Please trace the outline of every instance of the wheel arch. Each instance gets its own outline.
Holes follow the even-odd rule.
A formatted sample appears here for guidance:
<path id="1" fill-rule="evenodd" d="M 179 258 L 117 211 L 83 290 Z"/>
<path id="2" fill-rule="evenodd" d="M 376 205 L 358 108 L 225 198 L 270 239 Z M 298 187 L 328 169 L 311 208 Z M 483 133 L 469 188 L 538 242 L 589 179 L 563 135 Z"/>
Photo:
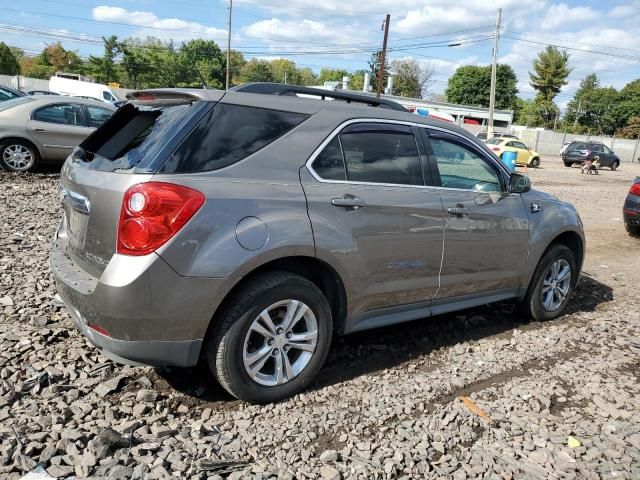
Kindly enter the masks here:
<path id="1" fill-rule="evenodd" d="M 271 271 L 283 271 L 302 276 L 316 285 L 326 297 L 332 312 L 334 331 L 342 332 L 346 323 L 347 301 L 347 296 L 343 281 L 335 269 L 327 263 L 315 257 L 299 255 L 278 258 L 266 262 L 254 268 L 237 281 L 224 297 L 213 313 L 212 318 L 207 329 L 206 337 L 214 330 L 220 321 L 219 315 L 240 290 L 257 275 Z"/>

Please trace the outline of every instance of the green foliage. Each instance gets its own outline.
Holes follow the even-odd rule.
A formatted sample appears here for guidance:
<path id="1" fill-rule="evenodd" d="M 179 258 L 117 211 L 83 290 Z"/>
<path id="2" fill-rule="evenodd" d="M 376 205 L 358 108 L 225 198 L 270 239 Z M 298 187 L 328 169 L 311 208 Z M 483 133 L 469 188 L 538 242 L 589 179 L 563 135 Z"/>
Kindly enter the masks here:
<path id="1" fill-rule="evenodd" d="M 318 84 L 322 85 L 327 81 L 342 81 L 343 76 L 349 76 L 349 73 L 345 70 L 336 69 L 322 68 L 318 77 Z"/>
<path id="2" fill-rule="evenodd" d="M 295 84 L 299 84 L 299 78 L 298 71 L 294 62 L 286 59 L 275 59 L 270 62 L 270 66 L 273 78 L 277 83 Z"/>
<path id="3" fill-rule="evenodd" d="M 571 72 L 571 68 L 569 68 L 569 54 L 564 50 L 561 51 L 554 46 L 547 46 L 538 56 L 533 62 L 533 72 L 529 72 L 531 86 L 539 92 L 541 105 L 544 100 L 546 106 L 558 94 L 563 86 L 568 84 L 567 78 Z"/>
<path id="4" fill-rule="evenodd" d="M 265 60 L 255 58 L 248 61 L 242 68 L 240 74 L 240 78 L 242 82 L 273 82 L 274 80 L 273 74 L 269 62 Z"/>
<path id="5" fill-rule="evenodd" d="M 382 53 L 381 49 L 371 55 L 371 57 L 368 62 L 370 73 L 371 73 L 372 89 L 374 92 L 377 90 L 378 74 L 381 65 Z M 382 80 L 382 92 L 386 84 L 387 79 L 389 70 L 388 56 L 385 57 L 384 74 Z"/>
<path id="6" fill-rule="evenodd" d="M 445 94 L 448 102 L 470 105 L 489 106 L 491 83 L 491 66 L 474 66 L 468 65 L 459 67 L 449 79 Z M 496 91 L 495 104 L 497 109 L 513 109 L 517 98 L 517 78 L 515 73 L 509 65 L 499 64 L 496 70 Z"/>
<path id="7" fill-rule="evenodd" d="M 632 117 L 640 116 L 640 79 L 631 82 L 626 85 L 620 90 L 617 103 L 611 108 L 611 115 L 614 119 L 615 123 L 618 128 L 624 127 Z"/>
<path id="8" fill-rule="evenodd" d="M 632 139 L 636 139 L 640 138 L 640 116 L 636 116 L 629 118 L 627 125 L 619 129 L 616 133 L 616 135 L 622 138 Z"/>
<path id="9" fill-rule="evenodd" d="M 112 36 L 105 38 L 103 36 L 104 48 L 104 53 L 102 57 L 90 56 L 88 60 L 88 73 L 95 78 L 96 81 L 101 83 L 118 82 L 118 72 L 116 68 L 116 57 L 120 54 L 122 50 L 116 36 Z"/>
<path id="10" fill-rule="evenodd" d="M 367 70 L 363 69 L 360 69 L 349 75 L 350 79 L 350 89 L 353 90 L 362 91 L 364 86 L 364 77 Z"/>
<path id="11" fill-rule="evenodd" d="M 432 83 L 433 69 L 431 66 L 423 66 L 414 59 L 403 59 L 399 60 L 393 60 L 390 65 L 391 69 L 395 74 L 392 94 L 406 97 L 421 98 L 427 94 L 428 90 Z"/>
<path id="12" fill-rule="evenodd" d="M 318 78 L 311 68 L 306 67 L 298 70 L 298 74 L 299 84 L 305 86 L 310 86 L 318 84 Z"/>
<path id="13" fill-rule="evenodd" d="M 20 73 L 20 65 L 14 53 L 9 46 L 2 42 L 0 42 L 0 74 L 9 75 L 16 75 Z"/>

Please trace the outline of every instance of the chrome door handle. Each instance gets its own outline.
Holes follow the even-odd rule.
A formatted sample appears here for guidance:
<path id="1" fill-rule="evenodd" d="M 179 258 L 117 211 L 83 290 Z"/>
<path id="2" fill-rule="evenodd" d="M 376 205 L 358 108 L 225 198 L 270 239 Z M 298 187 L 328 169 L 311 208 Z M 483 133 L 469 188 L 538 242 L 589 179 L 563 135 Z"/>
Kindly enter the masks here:
<path id="1" fill-rule="evenodd" d="M 34 132 L 39 133 L 46 133 L 48 132 L 44 129 L 36 128 L 35 127 Z"/>
<path id="2" fill-rule="evenodd" d="M 337 207 L 350 208 L 355 210 L 366 206 L 366 203 L 361 199 L 357 197 L 349 195 L 345 195 L 344 197 L 339 198 L 335 198 L 331 200 L 331 204 Z"/>
<path id="3" fill-rule="evenodd" d="M 456 206 L 455 207 L 451 207 L 447 210 L 449 214 L 454 215 L 458 217 L 468 216 L 471 212 L 462 204 L 456 204 Z"/>

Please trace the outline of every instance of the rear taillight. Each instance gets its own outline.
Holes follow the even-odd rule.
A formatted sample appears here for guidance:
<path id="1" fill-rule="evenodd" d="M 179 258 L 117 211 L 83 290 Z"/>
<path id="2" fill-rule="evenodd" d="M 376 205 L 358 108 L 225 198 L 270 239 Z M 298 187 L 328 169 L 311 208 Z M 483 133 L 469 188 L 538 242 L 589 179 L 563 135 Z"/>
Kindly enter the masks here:
<path id="1" fill-rule="evenodd" d="M 630 194 L 640 196 L 640 183 L 637 183 L 632 185 L 629 191 Z"/>
<path id="2" fill-rule="evenodd" d="M 117 253 L 137 256 L 149 254 L 164 244 L 178 232 L 193 216 L 205 202 L 205 197 L 201 192 L 187 187 L 173 184 L 157 182 L 149 182 L 136 185 L 127 190 L 124 196 L 118 228 L 117 243 Z"/>
<path id="3" fill-rule="evenodd" d="M 498 147 L 491 147 L 491 150 L 496 152 L 500 151 L 500 148 Z"/>

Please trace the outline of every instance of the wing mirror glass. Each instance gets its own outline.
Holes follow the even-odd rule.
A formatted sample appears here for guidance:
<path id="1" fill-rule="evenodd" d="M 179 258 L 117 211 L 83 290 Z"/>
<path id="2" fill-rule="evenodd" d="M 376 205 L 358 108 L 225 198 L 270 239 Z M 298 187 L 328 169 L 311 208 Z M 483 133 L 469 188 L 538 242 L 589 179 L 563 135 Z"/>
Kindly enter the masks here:
<path id="1" fill-rule="evenodd" d="M 531 190 L 531 183 L 529 177 L 516 173 L 512 173 L 510 177 L 509 184 L 509 193 L 523 193 L 527 192 Z"/>

